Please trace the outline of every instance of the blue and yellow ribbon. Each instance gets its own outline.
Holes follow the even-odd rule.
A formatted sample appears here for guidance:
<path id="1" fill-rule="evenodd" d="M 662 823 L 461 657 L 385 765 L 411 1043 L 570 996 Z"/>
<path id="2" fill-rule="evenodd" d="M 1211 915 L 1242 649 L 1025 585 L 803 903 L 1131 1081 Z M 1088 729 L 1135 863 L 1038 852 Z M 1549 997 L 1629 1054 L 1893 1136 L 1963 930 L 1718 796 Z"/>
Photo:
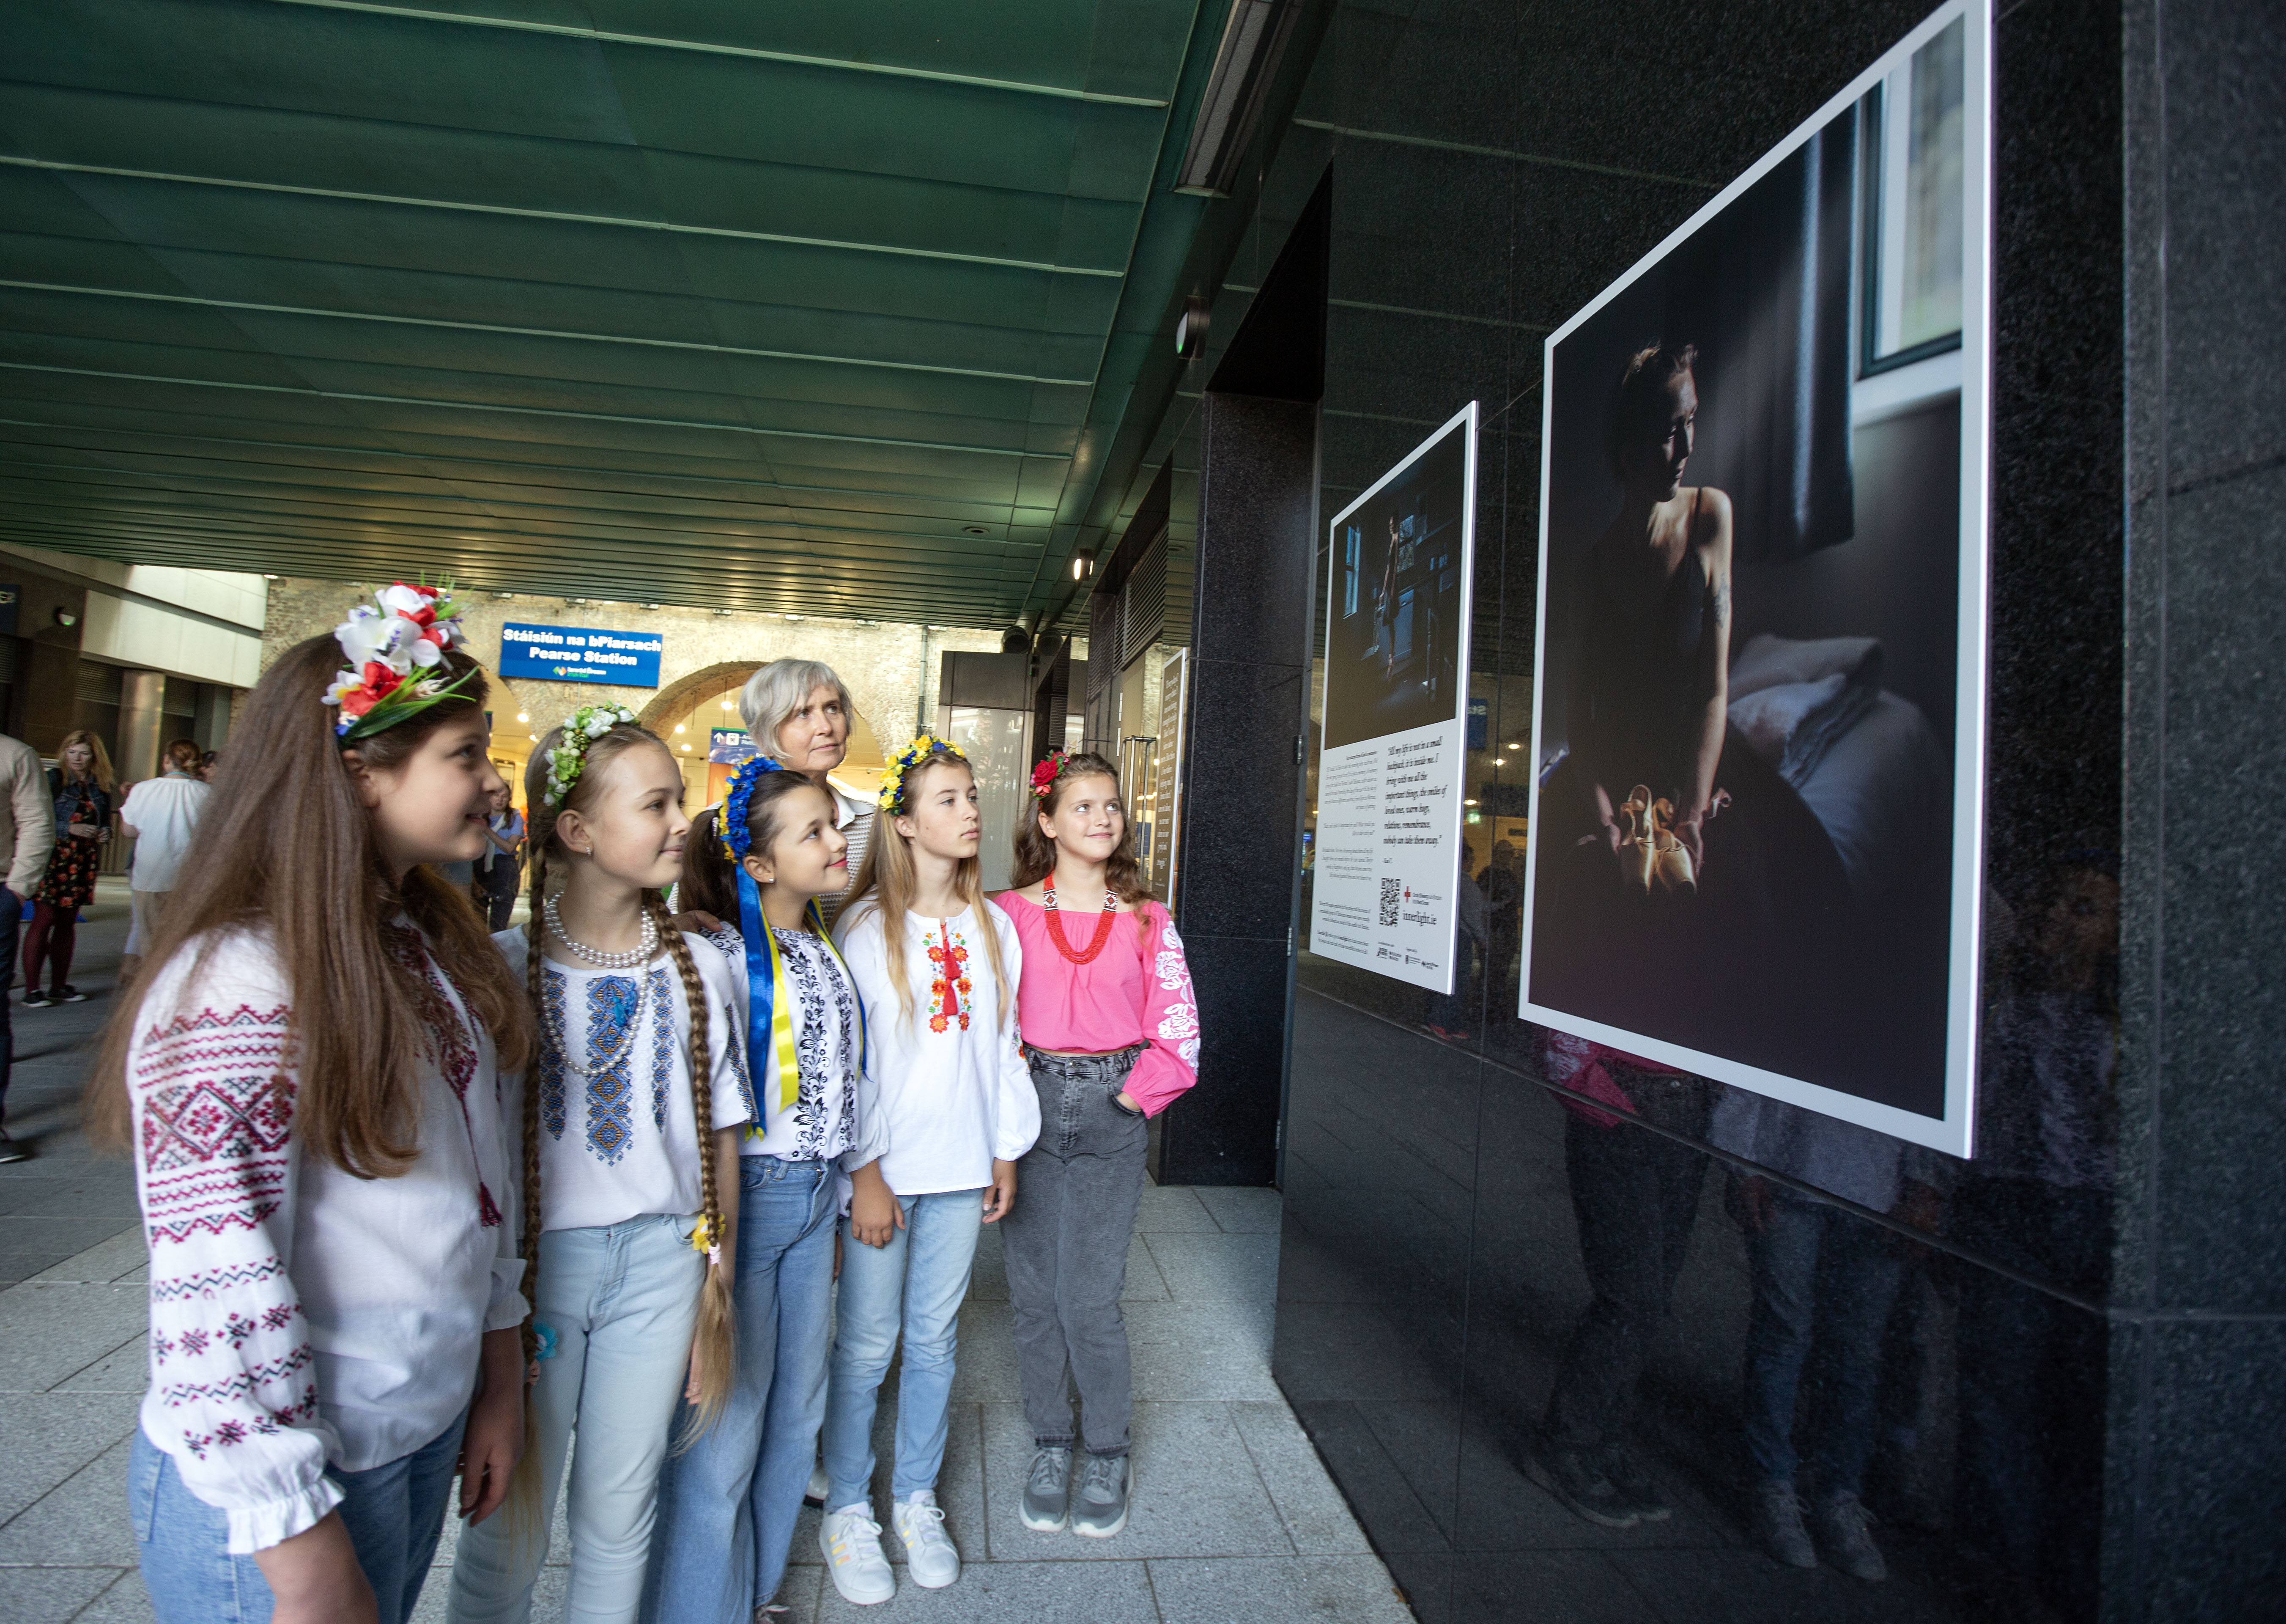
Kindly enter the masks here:
<path id="1" fill-rule="evenodd" d="M 783 954 L 761 911 L 758 887 L 742 863 L 737 868 L 741 934 L 745 945 L 749 990 L 748 1068 L 758 1115 L 749 1128 L 750 1138 L 767 1132 L 764 1118 L 770 1111 L 790 1109 L 800 1099 L 800 1074 L 794 1031 L 794 999 L 788 987 Z M 858 1018 L 861 1073 L 866 1059 L 866 1020 L 856 983 L 826 932 L 821 909 L 814 897 L 807 907 L 807 917 L 847 980 Z M 765 1088 L 765 1076 L 774 1081 L 774 1087 Z"/>

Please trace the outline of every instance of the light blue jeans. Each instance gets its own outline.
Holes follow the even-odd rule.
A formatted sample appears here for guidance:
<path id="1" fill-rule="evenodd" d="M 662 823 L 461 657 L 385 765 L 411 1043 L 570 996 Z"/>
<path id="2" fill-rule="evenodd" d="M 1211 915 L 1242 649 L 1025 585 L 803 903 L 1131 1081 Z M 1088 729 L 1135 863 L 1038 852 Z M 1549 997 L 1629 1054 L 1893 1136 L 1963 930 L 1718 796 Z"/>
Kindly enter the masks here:
<path id="1" fill-rule="evenodd" d="M 509 1515 L 498 1514 L 463 1531 L 454 1563 L 448 1617 L 457 1624 L 523 1624 L 528 1618 L 574 1427 L 579 1447 L 572 1455 L 567 1521 L 573 1557 L 564 1619 L 573 1624 L 635 1619 L 652 1541 L 660 1468 L 675 1427 L 704 1275 L 705 1257 L 689 1245 L 695 1218 L 647 1215 L 612 1226 L 546 1232 L 541 1238 L 534 1322 L 542 1344 L 531 1411 L 542 1488 L 537 1538 L 514 1538 Z"/>
<path id="2" fill-rule="evenodd" d="M 831 1484 L 827 1506 L 836 1510 L 868 1500 L 876 1463 L 871 1440 L 878 1391 L 903 1333 L 892 1498 L 935 1488 L 947 1440 L 949 1398 L 955 1370 L 958 1310 L 966 1292 L 980 1232 L 983 1190 L 972 1189 L 898 1198 L 907 1222 L 879 1250 L 846 1236 L 824 1435 L 824 1465 Z"/>
<path id="3" fill-rule="evenodd" d="M 832 1163 L 750 1155 L 742 1158 L 735 1283 L 737 1316 L 737 1376 L 722 1415 L 688 1450 L 671 1458 L 661 1476 L 658 1519 L 641 1617 L 649 1624 L 750 1624 L 755 1608 L 769 1603 L 781 1582 L 816 1451 L 824 1404 L 832 1281 L 832 1234 L 837 1197 Z"/>
<path id="4" fill-rule="evenodd" d="M 266 1624 L 273 1613 L 273 1596 L 255 1557 L 228 1552 L 228 1515 L 196 1497 L 181 1480 L 173 1461 L 138 1430 L 133 1441 L 129 1474 L 130 1507 L 142 1576 L 159 1624 Z M 414 1454 L 363 1472 L 327 1471 L 344 1496 L 337 1510 L 376 1598 L 382 1624 L 405 1624 L 414 1611 L 441 1533 L 462 1437 L 464 1415 Z"/>

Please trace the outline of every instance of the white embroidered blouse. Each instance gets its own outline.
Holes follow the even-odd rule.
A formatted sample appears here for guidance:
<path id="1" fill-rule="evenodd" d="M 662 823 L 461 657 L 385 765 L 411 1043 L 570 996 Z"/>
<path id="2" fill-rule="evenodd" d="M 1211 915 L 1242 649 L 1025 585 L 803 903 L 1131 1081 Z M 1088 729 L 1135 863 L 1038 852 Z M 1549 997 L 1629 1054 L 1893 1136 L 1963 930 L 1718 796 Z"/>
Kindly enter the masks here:
<path id="1" fill-rule="evenodd" d="M 636 970 L 603 970 L 542 958 L 540 1051 L 534 1072 L 540 1092 L 541 1224 L 548 1231 L 605 1226 L 646 1214 L 691 1215 L 701 1210 L 699 1149 L 690 1081 L 689 998 L 674 962 L 663 955 Z M 731 1128 L 750 1121 L 743 1060 L 744 980 L 708 939 L 684 934 L 706 997 L 713 1128 Z M 493 937 L 520 981 L 526 974 L 528 942 L 520 926 Z M 520 1079 L 511 1077 L 507 1092 L 520 1104 Z"/>
<path id="2" fill-rule="evenodd" d="M 476 1024 L 409 922 L 390 927 L 390 949 L 420 977 L 429 1045 L 418 1086 L 417 1160 L 402 1176 L 361 1179 L 305 1151 L 296 1131 L 297 1063 L 289 1037 L 288 980 L 265 937 L 249 930 L 201 939 L 160 967 L 144 992 L 127 1060 L 138 1194 L 149 1248 L 150 1384 L 139 1424 L 197 1497 L 227 1513 L 229 1550 L 249 1555 L 315 1525 L 342 1497 L 324 1470 L 364 1470 L 397 1460 L 435 1439 L 471 1399 L 484 1332 L 519 1325 L 524 1315 L 515 1232 L 511 1143 L 490 1036 Z"/>
<path id="3" fill-rule="evenodd" d="M 825 941 L 806 930 L 774 930 L 791 995 L 799 1007 L 792 1021 L 799 1072 L 798 1098 L 787 1105 L 772 1097 L 754 1101 L 752 1079 L 757 1070 L 768 1080 L 772 1071 L 769 1033 L 749 1033 L 753 1059 L 741 1077 L 759 1133 L 751 1129 L 741 1150 L 747 1155 L 768 1155 L 785 1160 L 827 1159 L 851 1171 L 878 1158 L 887 1147 L 884 1124 L 863 1084 L 861 1054 L 865 1033 L 863 1011 L 839 959 Z M 740 933 L 726 924 L 708 940 L 736 965 L 745 966 L 745 950 Z M 740 998 L 747 997 L 742 968 Z"/>
<path id="4" fill-rule="evenodd" d="M 903 1019 L 888 966 L 882 917 L 877 898 L 870 895 L 845 911 L 834 932 L 868 1012 L 867 1076 L 886 1123 L 889 1148 L 881 1160 L 881 1176 L 898 1196 L 980 1188 L 989 1183 L 993 1160 L 1016 1161 L 1032 1148 L 1041 1129 L 1039 1101 L 1018 1036 L 1015 991 L 1022 966 L 1023 949 L 1008 915 L 989 901 L 949 920 L 908 912 L 903 921 L 910 1015 Z M 995 932 L 1009 989 L 1005 1018 L 981 933 Z"/>

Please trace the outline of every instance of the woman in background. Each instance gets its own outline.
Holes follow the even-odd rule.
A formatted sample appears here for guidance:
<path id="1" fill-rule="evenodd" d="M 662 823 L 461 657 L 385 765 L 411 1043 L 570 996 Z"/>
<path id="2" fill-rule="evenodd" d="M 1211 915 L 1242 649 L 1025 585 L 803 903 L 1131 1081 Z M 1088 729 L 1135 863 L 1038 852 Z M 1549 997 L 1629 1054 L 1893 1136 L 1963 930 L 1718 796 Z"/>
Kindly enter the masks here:
<path id="1" fill-rule="evenodd" d="M 829 929 L 854 892 L 856 875 L 862 871 L 873 829 L 874 808 L 843 792 L 828 776 L 844 762 L 855 711 L 847 689 L 830 666 L 816 661 L 784 658 L 763 666 L 747 682 L 739 696 L 742 718 L 757 752 L 816 784 L 833 801 L 835 826 L 847 843 L 847 883 L 840 893 L 819 899 L 822 918 Z"/>
<path id="2" fill-rule="evenodd" d="M 101 850 L 108 838 L 117 785 L 102 741 L 91 732 L 80 729 L 67 735 L 58 753 L 58 765 L 47 770 L 59 836 L 45 876 L 33 896 L 34 912 L 26 934 L 22 968 L 27 1007 L 84 1001 L 85 996 L 67 981 L 75 952 L 77 911 L 92 901 Z M 47 991 L 42 989 L 43 966 L 47 969 Z"/>

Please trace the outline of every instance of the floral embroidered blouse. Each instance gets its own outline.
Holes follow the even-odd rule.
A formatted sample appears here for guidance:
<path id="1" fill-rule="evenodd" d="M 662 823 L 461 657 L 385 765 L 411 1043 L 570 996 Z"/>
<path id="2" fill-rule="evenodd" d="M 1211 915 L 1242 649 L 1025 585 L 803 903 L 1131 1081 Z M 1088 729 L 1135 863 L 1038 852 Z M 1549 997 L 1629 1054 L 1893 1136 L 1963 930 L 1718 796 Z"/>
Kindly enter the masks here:
<path id="1" fill-rule="evenodd" d="M 138 1196 L 149 1249 L 150 1385 L 139 1410 L 142 1432 L 170 1455 L 190 1492 L 227 1514 L 229 1550 L 249 1555 L 314 1526 L 343 1497 L 325 1470 L 369 1470 L 429 1444 L 459 1415 L 474 1391 L 482 1335 L 524 1320 L 514 1221 L 512 1134 L 489 1037 L 472 1019 L 409 922 L 390 927 L 390 949 L 419 976 L 429 1046 L 418 1087 L 417 1160 L 401 1177 L 360 1179 L 303 1150 L 296 1117 L 299 1071 L 289 1032 L 288 978 L 264 935 L 244 929 L 192 942 L 157 970 L 141 999 L 127 1061 Z"/>
<path id="2" fill-rule="evenodd" d="M 1018 1013 L 1024 1043 L 1043 1050 L 1108 1052 L 1139 1043 L 1148 1045 L 1123 1086 L 1146 1116 L 1155 1115 L 1195 1084 L 1200 1045 L 1198 1010 L 1181 941 L 1163 904 L 1145 902 L 1140 932 L 1133 915 L 1118 915 L 1099 955 L 1086 965 L 1072 964 L 1055 944 L 1044 910 L 1013 891 L 995 899 L 1016 927 L 1023 950 Z M 1067 916 L 1062 921 L 1068 944 L 1083 951 L 1098 922 L 1092 916 Z"/>
<path id="3" fill-rule="evenodd" d="M 1025 960 L 1014 927 L 1002 910 L 989 902 L 947 920 L 907 912 L 903 922 L 910 1015 L 903 1015 L 890 977 L 881 911 L 871 895 L 844 911 L 834 933 L 869 1014 L 866 1077 L 886 1123 L 887 1145 L 879 1170 L 892 1192 L 902 1196 L 981 1188 L 990 1181 L 993 1160 L 1016 1161 L 1032 1147 L 1040 1130 L 1039 1102 L 1019 1041 L 1016 1001 L 1012 995 L 1005 1021 L 982 931 L 994 930 L 1013 990 Z"/>
<path id="4" fill-rule="evenodd" d="M 792 1161 L 819 1159 L 833 1160 L 850 1172 L 879 1157 L 887 1145 L 879 1110 L 870 1110 L 860 1061 L 864 1029 L 856 993 L 827 942 L 806 930 L 775 930 L 791 994 L 800 1009 L 793 1029 L 800 1079 L 797 1100 L 784 1108 L 775 1098 L 753 1102 L 751 1063 L 741 1073 L 759 1134 L 751 1131 L 742 1147 L 745 1155 L 767 1155 Z M 744 940 L 736 929 L 727 925 L 707 939 L 737 966 L 746 964 Z M 750 1034 L 750 1043 L 767 1056 L 768 1034 Z"/>
<path id="5" fill-rule="evenodd" d="M 699 1151 L 690 1067 L 690 1003 L 674 962 L 663 955 L 640 969 L 615 972 L 542 958 L 540 1055 L 533 1074 L 540 1092 L 541 1226 L 547 1231 L 602 1227 L 646 1214 L 691 1215 L 701 1210 Z M 713 1129 L 734 1128 L 751 1120 L 743 1064 L 744 981 L 707 938 L 684 934 L 706 996 Z M 493 938 L 520 979 L 525 970 L 528 942 L 519 927 Z"/>

